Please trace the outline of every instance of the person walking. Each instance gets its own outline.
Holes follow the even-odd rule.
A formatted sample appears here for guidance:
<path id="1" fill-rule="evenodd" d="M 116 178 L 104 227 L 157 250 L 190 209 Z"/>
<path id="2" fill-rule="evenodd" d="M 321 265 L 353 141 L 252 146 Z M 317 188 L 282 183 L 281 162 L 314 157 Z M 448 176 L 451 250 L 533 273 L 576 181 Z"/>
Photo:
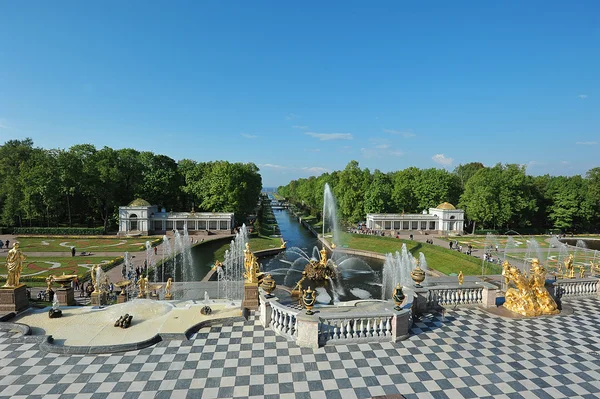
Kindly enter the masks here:
<path id="1" fill-rule="evenodd" d="M 4 242 L 0 240 L 0 252 L 3 248 L 4 244 Z"/>
<path id="2" fill-rule="evenodd" d="M 73 258 L 74 257 L 76 253 L 76 249 L 73 245 L 71 248 L 71 253 Z"/>

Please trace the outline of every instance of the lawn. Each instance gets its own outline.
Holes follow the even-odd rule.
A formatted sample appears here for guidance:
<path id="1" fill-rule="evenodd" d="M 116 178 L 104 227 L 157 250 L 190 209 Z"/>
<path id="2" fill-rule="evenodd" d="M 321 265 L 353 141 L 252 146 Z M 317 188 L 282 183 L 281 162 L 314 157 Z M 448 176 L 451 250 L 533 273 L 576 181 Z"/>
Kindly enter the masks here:
<path id="1" fill-rule="evenodd" d="M 475 249 L 482 249 L 486 244 L 487 237 L 484 235 L 472 236 L 468 236 L 444 238 L 440 237 L 439 238 L 448 242 L 451 241 L 458 241 L 458 244 L 465 247 L 470 244 Z M 541 248 L 548 248 L 549 244 L 546 240 L 550 238 L 550 236 L 520 236 L 516 235 L 511 237 L 513 238 L 515 244 L 514 248 L 526 250 L 527 248 L 527 241 L 532 239 L 536 241 Z M 505 249 L 509 236 L 495 236 L 495 241 L 491 242 L 487 241 L 487 245 L 495 246 L 497 244 L 500 249 Z"/>
<path id="2" fill-rule="evenodd" d="M 24 264 L 21 276 L 22 281 L 33 280 L 42 280 L 49 275 L 76 274 L 81 277 L 91 269 L 92 265 L 97 264 L 105 263 L 113 260 L 115 258 L 107 257 L 28 257 Z M 0 259 L 0 276 L 6 276 L 7 272 L 6 267 L 6 258 Z"/>
<path id="3" fill-rule="evenodd" d="M 253 252 L 269 249 L 277 248 L 281 247 L 281 238 L 274 238 L 263 236 L 259 236 L 257 237 L 251 237 L 249 241 L 250 247 Z M 214 252 L 214 259 L 222 260 L 224 259 L 225 251 L 229 249 L 230 245 L 230 241 L 224 241 L 223 245 Z"/>
<path id="4" fill-rule="evenodd" d="M 23 237 L 16 237 L 20 244 L 21 248 L 24 252 L 70 252 L 73 245 L 76 249 L 77 253 L 84 252 L 132 252 L 145 250 L 146 243 L 147 239 L 137 238 L 70 238 L 48 237 Z M 161 238 L 150 239 L 151 243 L 155 240 Z"/>
<path id="5" fill-rule="evenodd" d="M 425 255 L 429 268 L 437 270 L 445 274 L 456 273 L 461 271 L 466 275 L 481 275 L 482 262 L 481 259 L 444 248 L 439 246 L 408 240 L 404 240 L 388 237 L 383 237 L 346 233 L 342 233 L 341 242 L 342 246 L 352 249 L 362 250 L 385 254 L 400 251 L 403 243 L 407 244 L 407 248 L 417 259 L 420 251 Z M 486 274 L 498 274 L 502 271 L 499 265 L 488 263 L 486 269 Z"/>

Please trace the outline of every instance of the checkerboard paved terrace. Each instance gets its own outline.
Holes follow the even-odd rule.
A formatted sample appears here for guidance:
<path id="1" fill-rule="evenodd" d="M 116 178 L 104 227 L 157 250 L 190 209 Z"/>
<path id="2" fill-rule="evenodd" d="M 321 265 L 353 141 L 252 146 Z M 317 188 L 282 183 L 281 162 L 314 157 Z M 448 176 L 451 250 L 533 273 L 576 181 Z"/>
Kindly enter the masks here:
<path id="1" fill-rule="evenodd" d="M 300 348 L 260 326 L 257 319 L 201 330 L 188 341 L 164 341 L 151 348 L 118 354 L 89 356 L 48 354 L 38 350 L 38 337 L 13 337 L 4 332 L 0 337 L 0 397 L 5 398 L 245 398 L 369 398 L 381 396 L 399 397 L 470 398 L 600 398 L 600 298 L 576 299 L 568 304 L 575 310 L 572 315 L 514 320 L 497 318 L 477 309 L 461 309 L 441 315 L 429 315 L 416 322 L 410 338 L 397 344 L 387 343 L 325 346 L 316 351 Z"/>

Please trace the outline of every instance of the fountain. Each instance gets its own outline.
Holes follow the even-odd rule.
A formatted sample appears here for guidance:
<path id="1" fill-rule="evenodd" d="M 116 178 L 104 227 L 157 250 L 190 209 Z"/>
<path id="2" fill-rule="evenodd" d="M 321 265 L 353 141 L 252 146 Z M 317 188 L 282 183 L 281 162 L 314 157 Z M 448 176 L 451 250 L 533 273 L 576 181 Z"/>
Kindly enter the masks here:
<path id="1" fill-rule="evenodd" d="M 166 266 L 165 262 L 167 259 L 167 261 L 172 258 L 172 253 L 171 244 L 168 236 L 164 234 L 163 238 L 163 242 L 161 254 L 162 254 L 161 280 L 161 281 L 165 281 L 165 270 Z M 172 277 L 170 278 L 175 278 L 171 272 Z"/>
<path id="2" fill-rule="evenodd" d="M 391 298 L 395 288 L 399 284 L 405 287 L 411 285 L 411 281 L 410 273 L 417 266 L 417 261 L 407 249 L 406 244 L 402 244 L 401 252 L 396 251 L 395 254 L 388 253 L 383 267 L 382 280 L 382 286 L 381 299 L 384 300 Z M 424 257 L 421 252 L 420 256 L 424 262 Z"/>
<path id="3" fill-rule="evenodd" d="M 337 208 L 335 198 L 328 183 L 326 183 L 324 188 L 323 209 L 323 214 L 322 219 L 323 225 L 322 236 L 324 241 L 325 239 L 327 230 L 326 229 L 326 224 L 329 228 L 329 230 L 332 234 L 331 241 L 334 247 L 339 245 L 340 234 L 339 233 L 339 227 L 337 219 Z"/>
<path id="4" fill-rule="evenodd" d="M 489 232 L 488 231 L 485 241 L 483 250 L 482 261 L 482 276 L 486 275 L 486 263 L 492 260 L 492 256 L 491 253 L 496 251 L 499 247 L 497 239 L 495 235 Z"/>
<path id="5" fill-rule="evenodd" d="M 530 237 L 527 241 L 527 248 L 525 256 L 524 261 L 520 266 L 521 271 L 527 274 L 529 274 L 532 259 L 537 259 L 540 263 L 544 264 L 545 260 L 542 252 L 538 242 L 534 237 Z"/>
<path id="6" fill-rule="evenodd" d="M 154 265 L 154 258 L 153 249 L 150 241 L 146 241 L 145 245 L 146 251 L 145 249 L 145 254 L 146 258 L 145 259 L 148 271 L 152 269 Z M 154 277 L 156 283 L 156 277 L 157 273 L 155 272 L 154 273 Z"/>
<path id="7" fill-rule="evenodd" d="M 243 299 L 244 294 L 243 285 L 244 259 L 244 250 L 249 237 L 245 223 L 236 234 L 235 238 L 230 242 L 230 247 L 225 253 L 225 257 L 221 267 L 217 267 L 218 291 L 223 294 L 222 298 L 234 301 Z"/>

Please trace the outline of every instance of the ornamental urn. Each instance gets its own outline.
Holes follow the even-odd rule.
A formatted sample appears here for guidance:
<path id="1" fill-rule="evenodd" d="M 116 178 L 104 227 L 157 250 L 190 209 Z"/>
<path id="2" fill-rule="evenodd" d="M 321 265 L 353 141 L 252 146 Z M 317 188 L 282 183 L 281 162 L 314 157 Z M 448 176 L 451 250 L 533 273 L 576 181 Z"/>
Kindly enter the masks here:
<path id="1" fill-rule="evenodd" d="M 398 311 L 402 309 L 401 306 L 405 298 L 405 296 L 402 290 L 400 283 L 398 283 L 394 290 L 392 297 L 396 305 L 394 309 Z"/>
<path id="2" fill-rule="evenodd" d="M 316 296 L 315 291 L 311 290 L 311 288 L 309 285 L 308 290 L 303 290 L 303 294 L 302 299 L 304 307 L 307 309 L 306 315 L 311 315 L 315 313 L 311 311 L 314 306 L 316 300 Z"/>
<path id="3" fill-rule="evenodd" d="M 419 265 L 417 265 L 417 266 L 411 273 L 411 277 L 415 283 L 415 287 L 419 288 L 423 287 L 421 285 L 425 278 L 425 272 L 421 269 Z"/>
<path id="4" fill-rule="evenodd" d="M 275 289 L 276 287 L 276 283 L 271 274 L 267 274 L 262 280 L 261 286 L 263 290 L 267 293 L 266 297 L 270 298 L 272 297 L 272 293 Z"/>

